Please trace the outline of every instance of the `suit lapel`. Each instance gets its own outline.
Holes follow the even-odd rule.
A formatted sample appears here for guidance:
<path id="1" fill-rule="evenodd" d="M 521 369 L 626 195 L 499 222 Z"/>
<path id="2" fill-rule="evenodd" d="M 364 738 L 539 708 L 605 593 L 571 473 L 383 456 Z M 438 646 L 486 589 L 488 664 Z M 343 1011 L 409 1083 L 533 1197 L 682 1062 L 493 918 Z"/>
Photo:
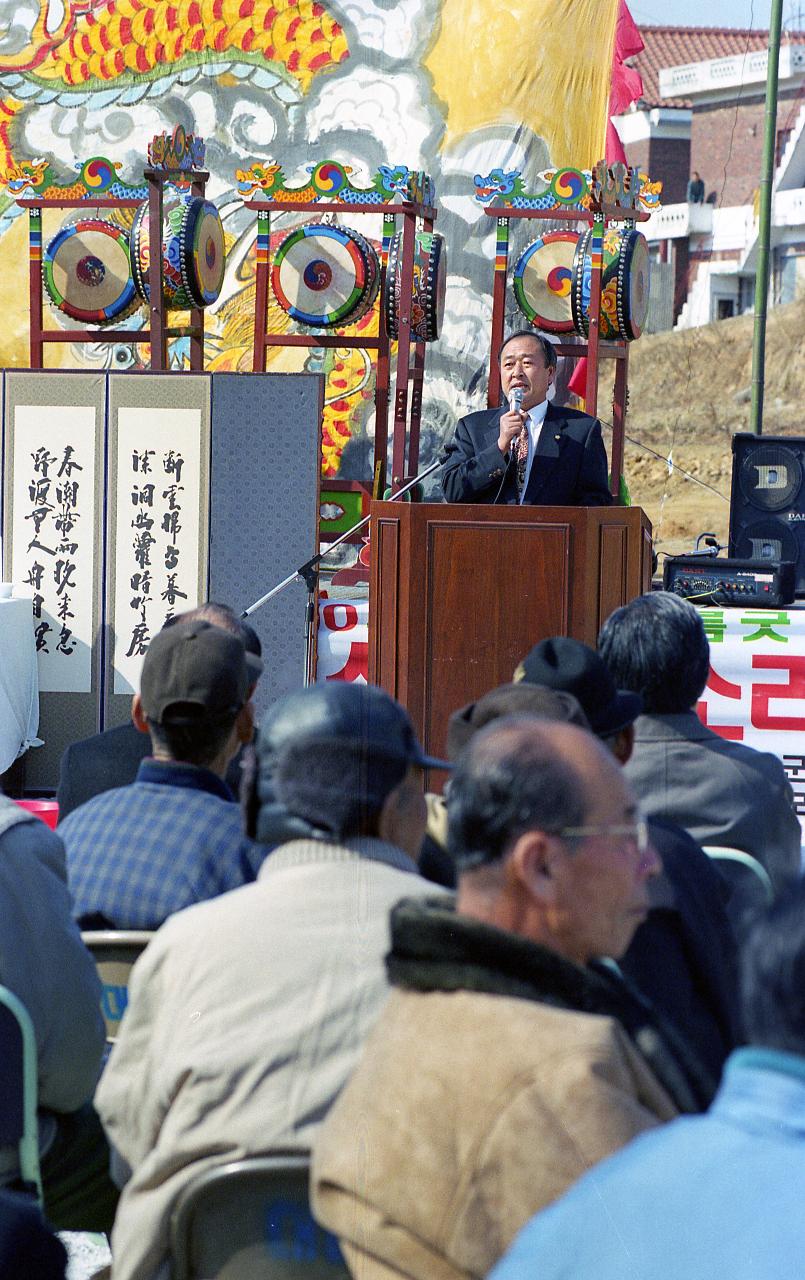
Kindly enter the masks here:
<path id="1" fill-rule="evenodd" d="M 502 486 L 497 497 L 497 505 L 504 505 L 519 502 L 514 465 L 510 465 L 506 475 L 502 482 Z M 503 406 L 498 409 L 489 411 L 489 416 L 486 423 L 482 429 L 484 434 L 484 444 L 489 447 L 498 440 L 500 420 L 507 408 Z"/>
<path id="2" fill-rule="evenodd" d="M 500 419 L 505 411 L 503 407 L 496 410 L 490 410 L 488 419 L 484 430 L 488 435 L 487 443 L 490 444 L 497 440 L 499 433 L 499 427 Z"/>
<path id="3" fill-rule="evenodd" d="M 557 410 L 553 410 L 549 402 L 536 451 L 535 456 L 546 457 L 559 457 L 562 441 L 562 433 L 566 425 L 566 420 Z"/>
<path id="4" fill-rule="evenodd" d="M 559 410 L 554 409 L 549 402 L 532 465 L 526 496 L 527 502 L 533 503 L 540 497 L 546 482 L 554 473 L 554 460 L 559 459 L 563 443 L 563 432 L 566 425 L 566 420 Z M 544 463 L 539 465 L 544 458 Z"/>

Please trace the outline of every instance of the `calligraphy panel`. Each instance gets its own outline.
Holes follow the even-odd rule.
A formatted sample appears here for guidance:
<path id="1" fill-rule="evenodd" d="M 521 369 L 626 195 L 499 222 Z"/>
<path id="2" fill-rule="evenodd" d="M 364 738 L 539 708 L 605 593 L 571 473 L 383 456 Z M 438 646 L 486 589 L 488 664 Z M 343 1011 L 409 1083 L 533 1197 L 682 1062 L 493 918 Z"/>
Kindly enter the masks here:
<path id="1" fill-rule="evenodd" d="M 40 692 L 40 735 L 46 744 L 26 757 L 26 785 L 32 788 L 55 786 L 61 754 L 67 743 L 97 730 L 100 677 L 101 543 L 104 461 L 105 374 L 62 372 L 8 372 L 5 377 L 3 519 L 5 547 L 4 567 L 18 594 L 31 594 Z"/>
<path id="2" fill-rule="evenodd" d="M 138 688 L 142 660 L 150 641 L 168 619 L 206 599 L 209 491 L 209 375 L 121 375 L 109 377 L 109 483 L 108 487 L 107 582 L 109 654 L 106 703 L 108 723 L 126 717 L 131 693 Z"/>

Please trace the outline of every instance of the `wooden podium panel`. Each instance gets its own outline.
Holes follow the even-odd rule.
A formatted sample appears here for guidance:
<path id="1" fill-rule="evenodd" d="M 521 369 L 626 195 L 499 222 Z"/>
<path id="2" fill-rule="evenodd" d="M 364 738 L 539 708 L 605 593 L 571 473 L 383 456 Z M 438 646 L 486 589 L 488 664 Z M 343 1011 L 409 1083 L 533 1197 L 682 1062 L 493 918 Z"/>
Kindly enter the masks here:
<path id="1" fill-rule="evenodd" d="M 427 752 L 443 754 L 449 714 L 495 686 L 510 681 L 516 665 L 536 642 L 553 635 L 570 635 L 594 646 L 600 626 L 613 609 L 651 588 L 651 525 L 641 508 L 490 507 L 470 505 L 375 502 L 370 510 L 371 572 L 369 620 L 369 680 L 385 688 L 407 707 Z"/>

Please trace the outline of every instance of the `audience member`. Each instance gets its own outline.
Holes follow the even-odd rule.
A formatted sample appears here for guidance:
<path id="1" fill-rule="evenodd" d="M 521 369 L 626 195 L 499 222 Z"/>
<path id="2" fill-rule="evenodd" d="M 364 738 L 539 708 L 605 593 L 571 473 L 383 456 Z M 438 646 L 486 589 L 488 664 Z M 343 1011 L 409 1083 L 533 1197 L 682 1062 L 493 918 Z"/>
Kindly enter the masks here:
<path id="1" fill-rule="evenodd" d="M 611 758 L 588 732 L 524 715 L 497 721 L 474 736 L 453 774 L 448 795 L 449 847 L 460 871 L 456 909 L 443 899 L 401 903 L 393 912 L 389 975 L 394 988 L 356 1070 L 321 1129 L 314 1152 L 312 1191 L 315 1216 L 338 1235 L 353 1273 L 367 1280 L 482 1277 L 532 1212 L 553 1200 L 589 1166 L 642 1131 L 701 1104 L 683 1052 L 669 1042 L 648 1006 L 616 974 L 588 967 L 594 956 L 621 956 L 648 907 L 646 880 L 659 869 L 630 790 Z"/>
<path id="2" fill-rule="evenodd" d="M 103 1132 L 90 1102 L 95 1088 L 104 1046 L 104 1030 L 100 1007 L 101 986 L 93 962 L 72 919 L 62 841 L 45 824 L 4 796 L 0 796 L 0 981 L 22 1001 L 32 1019 L 37 1051 L 40 1160 L 47 1214 L 58 1228 L 109 1230 L 117 1197 L 107 1175 L 109 1154 Z M 0 1147 L 0 1185 L 14 1185 L 19 1177 L 16 1150 Z"/>
<path id="3" fill-rule="evenodd" d="M 142 732 L 130 718 L 126 723 L 73 743 L 65 749 L 61 761 L 57 795 L 59 819 L 63 821 L 73 810 L 99 794 L 134 782 L 141 762 L 151 751 L 150 734 Z M 260 658 L 262 650 L 259 638 L 253 628 L 241 620 L 229 606 L 215 602 L 206 602 L 196 608 L 175 616 L 166 625 L 198 620 L 203 620 L 238 635 L 243 641 L 246 651 Z M 226 782 L 234 794 L 238 794 L 241 771 L 241 754 L 240 750 L 230 764 L 226 776 Z"/>
<path id="4" fill-rule="evenodd" d="M 598 648 L 617 685 L 643 696 L 643 713 L 635 723 L 634 750 L 625 770 L 647 814 L 679 823 L 701 844 L 732 847 L 753 855 L 766 868 L 777 891 L 799 874 L 801 835 L 791 786 L 777 757 L 722 738 L 704 725 L 696 714 L 696 704 L 705 687 L 709 671 L 709 646 L 699 612 L 688 602 L 667 592 L 656 592 L 637 598 L 611 615 L 599 634 Z"/>
<path id="5" fill-rule="evenodd" d="M 386 694 L 374 687 L 332 683 L 284 697 L 269 713 L 257 739 L 257 774 L 247 779 L 246 811 L 257 839 L 277 846 L 265 860 L 256 883 L 177 914 L 161 929 L 135 968 L 127 1013 L 96 1099 L 112 1145 L 133 1172 L 123 1191 L 113 1236 L 114 1280 L 144 1280 L 164 1273 L 169 1217 L 177 1195 L 193 1176 L 219 1163 L 276 1147 L 308 1149 L 318 1126 L 355 1063 L 360 1047 L 388 992 L 382 958 L 389 945 L 388 912 L 398 898 L 434 891 L 417 873 L 415 860 L 425 823 L 420 768 L 442 765 L 424 756 L 405 711 Z"/>
<path id="6" fill-rule="evenodd" d="M 805 1222 L 801 1202 L 805 1160 L 805 887 L 802 881 L 785 893 L 757 925 L 743 955 L 742 1010 L 749 1046 L 736 1051 L 729 1059 L 721 1088 L 707 1116 L 680 1118 L 656 1133 L 647 1134 L 587 1174 L 569 1194 L 523 1229 L 510 1253 L 493 1272 L 493 1280 L 614 1280 L 632 1275 L 643 1280 L 682 1280 L 723 1275 L 733 1280 L 799 1280 L 805 1248 Z"/>
<path id="7" fill-rule="evenodd" d="M 454 761 L 475 733 L 487 724 L 503 716 L 529 713 L 544 718 L 589 728 L 588 722 L 576 699 L 569 695 L 530 685 L 508 684 L 492 690 L 453 713 L 448 723 L 446 749 L 449 760 Z M 427 792 L 427 830 L 420 857 L 420 869 L 426 877 L 452 889 L 456 884 L 455 867 L 447 851 L 447 819 L 446 796 Z"/>
<path id="8" fill-rule="evenodd" d="M 711 1077 L 713 1094 L 728 1054 L 737 1042 L 737 956 L 735 940 L 724 906 L 725 886 L 716 868 L 694 839 L 679 825 L 653 817 L 648 819 L 649 837 L 662 862 L 662 872 L 649 883 L 650 910 L 621 961 L 621 968 L 689 1041 Z M 536 686 L 573 693 L 582 705 L 595 732 L 621 765 L 627 765 L 633 751 L 634 723 L 643 708 L 640 695 L 618 689 L 603 660 L 588 646 L 572 638 L 556 637 L 538 643 L 518 667 L 515 676 Z"/>
<path id="9" fill-rule="evenodd" d="M 97 795 L 58 825 L 65 845 L 75 913 L 84 926 L 155 930 L 172 912 L 254 880 L 265 851 L 243 836 L 238 806 L 223 777 L 240 744 L 252 741 L 253 715 L 249 694 L 261 666 L 238 637 L 204 621 L 190 621 L 164 629 L 151 642 L 143 663 L 140 693 L 133 698 L 133 723 L 150 734 L 153 756 L 141 761 L 135 783 Z"/>
<path id="10" fill-rule="evenodd" d="M 446 747 L 448 758 L 455 761 L 476 733 L 490 723 L 505 716 L 528 714 L 552 721 L 571 723 L 588 730 L 591 726 L 578 698 L 572 693 L 531 682 L 512 682 L 491 690 L 476 701 L 469 703 L 452 714 L 448 724 Z"/>
<path id="11" fill-rule="evenodd" d="M 65 1247 L 45 1222 L 38 1206 L 29 1196 L 2 1191 L 0 1195 L 0 1280 L 65 1280 L 67 1257 Z"/>

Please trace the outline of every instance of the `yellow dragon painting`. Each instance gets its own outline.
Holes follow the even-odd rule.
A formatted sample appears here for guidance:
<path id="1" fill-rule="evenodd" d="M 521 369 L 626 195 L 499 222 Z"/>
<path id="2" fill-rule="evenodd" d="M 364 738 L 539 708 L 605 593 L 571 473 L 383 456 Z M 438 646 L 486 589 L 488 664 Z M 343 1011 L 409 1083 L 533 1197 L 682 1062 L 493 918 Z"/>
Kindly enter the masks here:
<path id="1" fill-rule="evenodd" d="M 14 54 L 0 53 L 0 182 L 12 183 L 11 190 L 35 189 L 48 166 L 45 160 L 32 161 L 20 155 L 19 127 L 33 106 L 54 103 L 60 107 L 94 109 L 135 104 L 147 95 L 160 98 L 176 83 L 188 83 L 202 74 L 252 83 L 270 93 L 282 85 L 298 97 L 307 93 L 315 77 L 343 62 L 349 55 L 344 31 L 319 0 L 42 0 L 24 47 Z M 324 373 L 340 385 L 327 388 L 323 455 L 325 475 L 336 473 L 341 450 L 353 431 L 352 410 L 359 410 L 366 396 L 366 368 L 355 369 L 348 404 L 344 397 L 344 360 L 332 359 Z M 254 294 L 248 286 L 227 305 L 219 319 L 219 332 L 212 336 L 213 368 L 245 367 L 252 340 L 242 332 Z M 59 157 L 68 170 L 69 157 Z"/>
<path id="2" fill-rule="evenodd" d="M 15 122 L 33 103 L 95 108 L 135 103 L 150 92 L 160 95 L 178 81 L 186 82 L 202 72 L 251 80 L 269 90 L 281 81 L 306 94 L 315 76 L 340 63 L 349 55 L 344 31 L 318 0 L 40 0 L 40 9 L 25 47 L 15 54 L 0 54 L 0 180 L 6 180 L 14 168 Z"/>

